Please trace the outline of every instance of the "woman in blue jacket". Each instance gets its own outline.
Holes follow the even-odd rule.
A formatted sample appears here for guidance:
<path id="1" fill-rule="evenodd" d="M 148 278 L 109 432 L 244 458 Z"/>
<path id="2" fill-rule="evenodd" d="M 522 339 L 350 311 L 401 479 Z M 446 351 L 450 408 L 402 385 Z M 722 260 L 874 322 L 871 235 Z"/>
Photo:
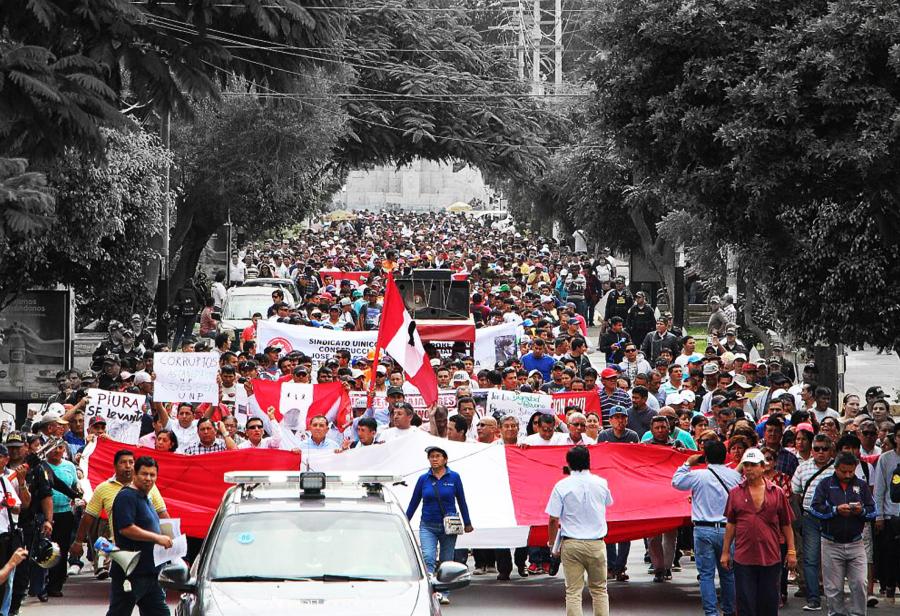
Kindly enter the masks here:
<path id="1" fill-rule="evenodd" d="M 465 533 L 473 531 L 460 475 L 447 467 L 448 456 L 445 450 L 439 447 L 432 446 L 425 449 L 431 468 L 418 478 L 406 514 L 408 519 L 412 519 L 421 501 L 422 509 L 419 530 L 420 543 L 428 574 L 434 574 L 437 560 L 441 562 L 452 561 L 457 537 L 444 533 L 444 515 L 457 515 L 457 502 L 459 506 L 459 514 L 462 518 Z M 442 604 L 450 603 L 446 594 L 439 598 Z"/>

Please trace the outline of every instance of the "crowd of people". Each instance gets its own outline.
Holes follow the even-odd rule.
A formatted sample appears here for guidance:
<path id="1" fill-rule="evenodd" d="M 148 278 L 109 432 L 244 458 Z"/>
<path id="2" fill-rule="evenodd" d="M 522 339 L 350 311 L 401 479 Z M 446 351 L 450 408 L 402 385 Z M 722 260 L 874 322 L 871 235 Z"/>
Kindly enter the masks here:
<path id="1" fill-rule="evenodd" d="M 250 447 L 342 451 L 386 443 L 422 429 L 439 438 L 522 447 L 627 443 L 696 451 L 672 477 L 673 487 L 691 492 L 692 526 L 645 538 L 645 559 L 654 582 L 665 584 L 689 554 L 696 562 L 705 614 L 772 614 L 789 600 L 789 581 L 807 609 L 854 616 L 883 601 L 893 602 L 900 579 L 900 431 L 881 386 L 834 401 L 835 392 L 817 383 L 818 371 L 812 362 L 797 370 L 776 339 L 767 358 L 741 341 L 733 299 L 712 297 L 708 331 L 696 338 L 676 328 L 671 315 L 654 308 L 646 292 L 629 290 L 607 250 L 592 257 L 537 238 L 452 216 L 370 215 L 301 232 L 297 238 L 251 244 L 234 254 L 227 274 L 180 315 L 174 339 L 159 341 L 140 315 L 108 325 L 109 338 L 95 350 L 91 370 L 59 372 L 59 390 L 27 424 L 8 434 L 0 452 L 9 516 L 0 515 L 0 525 L 14 525 L 23 538 L 5 548 L 6 559 L 46 535 L 66 556 L 48 570 L 27 559 L 18 564 L 5 587 L 9 614 L 16 614 L 26 593 L 44 601 L 63 596 L 67 576 L 90 563 L 98 579 L 110 576 L 110 563 L 90 548 L 91 538 L 113 532 L 109 517 L 120 491 L 131 486 L 148 494 L 156 516 L 166 517 L 165 503 L 155 488 L 137 485 L 134 454 L 116 460 L 116 473 L 85 502 L 79 491 L 79 459 L 88 443 L 107 436 L 103 418 L 84 419 L 89 387 L 146 395 L 139 446 L 191 456 Z M 471 352 L 455 349 L 449 356 L 427 346 L 440 388 L 455 395 L 455 412 L 440 405 L 422 410 L 410 405 L 403 370 L 387 355 L 378 362 L 343 349 L 324 362 L 276 347 L 257 348 L 254 326 L 233 339 L 219 330 L 210 315 L 224 300 L 226 287 L 257 277 L 290 279 L 300 291 L 291 304 L 276 290 L 270 308 L 253 318 L 336 329 L 377 330 L 386 275 L 419 268 L 449 269 L 468 278 L 471 293 L 469 312 L 477 327 L 513 322 L 517 329 L 515 355 L 491 367 L 477 370 Z M 445 450 L 428 452 L 435 495 L 427 484 L 418 492 L 424 508 L 421 542 L 430 572 L 441 559 L 473 560 L 475 573 L 510 580 L 514 565 L 520 577 L 555 574 L 561 563 L 581 599 L 577 580 L 586 570 L 597 614 L 607 614 L 606 581 L 628 582 L 629 541 L 596 549 L 606 526 L 597 522 L 581 537 L 563 508 L 569 491 L 590 490 L 604 507 L 613 501 L 586 478 L 583 454 L 573 456 L 577 472 L 547 509 L 558 536 L 578 541 L 543 547 L 513 546 L 455 552 L 439 522 L 455 499 Z M 253 379 L 317 383 L 341 382 L 347 390 L 385 396 L 386 408 L 357 404 L 345 426 L 319 415 L 289 438 L 272 407 L 243 420 L 234 413 L 239 387 L 255 405 Z M 154 353 L 171 350 L 219 352 L 218 404 L 154 402 Z M 477 404 L 473 392 L 491 388 L 522 392 L 594 392 L 599 410 L 536 411 L 521 428 L 517 414 L 491 415 Z M 339 275 L 344 272 L 365 272 L 359 282 Z M 462 499 L 463 527 L 472 527 Z M 594 340 L 587 329 L 597 325 L 602 333 Z M 140 466 L 155 475 L 155 466 L 144 460 Z M 601 361 L 587 357 L 594 348 L 603 355 Z M 200 336 L 193 335 L 200 305 Z M 603 557 L 601 568 L 583 561 Z"/>

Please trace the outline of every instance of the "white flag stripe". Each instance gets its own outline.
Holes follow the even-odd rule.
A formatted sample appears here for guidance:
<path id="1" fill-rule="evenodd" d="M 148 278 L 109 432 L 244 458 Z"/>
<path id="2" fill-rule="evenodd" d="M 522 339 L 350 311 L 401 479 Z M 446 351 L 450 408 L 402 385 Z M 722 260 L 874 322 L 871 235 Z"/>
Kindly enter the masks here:
<path id="1" fill-rule="evenodd" d="M 351 449 L 339 454 L 323 451 L 313 451 L 304 457 L 302 464 L 305 470 L 308 461 L 310 470 L 328 472 L 350 472 L 397 475 L 403 476 L 407 485 L 399 485 L 391 488 L 404 508 L 408 505 L 417 478 L 429 468 L 424 449 L 430 445 L 437 445 L 447 450 L 449 457 L 448 466 L 462 477 L 465 494 L 475 532 L 459 536 L 457 547 L 484 548 L 526 546 L 529 526 L 517 526 L 510 487 L 504 446 L 495 444 L 461 443 L 435 437 L 417 428 L 412 434 L 393 440 L 389 445 L 376 445 Z M 412 520 L 414 528 L 418 526 L 419 513 Z"/>

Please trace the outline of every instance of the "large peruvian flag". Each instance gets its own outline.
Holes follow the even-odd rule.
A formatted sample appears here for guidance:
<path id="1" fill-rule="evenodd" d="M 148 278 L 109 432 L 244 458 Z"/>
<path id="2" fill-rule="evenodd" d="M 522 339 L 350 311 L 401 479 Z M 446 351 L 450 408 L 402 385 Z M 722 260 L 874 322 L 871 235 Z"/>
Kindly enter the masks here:
<path id="1" fill-rule="evenodd" d="M 306 430 L 311 419 L 321 414 L 341 430 L 350 419 L 350 399 L 342 383 L 303 384 L 285 380 L 273 381 L 256 379 L 252 381 L 254 394 L 257 403 L 264 414 L 270 407 L 274 407 L 276 417 L 284 427 L 292 431 Z"/>
<path id="2" fill-rule="evenodd" d="M 379 326 L 376 348 L 385 350 L 403 369 L 409 380 L 419 391 L 428 406 L 436 404 L 438 399 L 438 387 L 436 377 L 425 352 L 415 322 L 407 311 L 401 295 L 394 282 L 392 273 L 388 273 L 382 314 Z"/>
<path id="3" fill-rule="evenodd" d="M 100 483 L 115 475 L 113 460 L 116 450 L 125 449 L 133 451 L 136 456 L 152 456 L 159 465 L 157 485 L 166 503 L 170 517 L 181 518 L 182 532 L 193 537 L 206 537 L 210 524 L 226 490 L 231 486 L 224 482 L 223 473 L 232 470 L 298 470 L 300 466 L 300 453 L 271 449 L 245 449 L 193 456 L 158 451 L 117 442 L 110 439 L 99 439 L 93 451 L 83 459 L 82 464 L 87 466 L 86 478 L 92 490 L 85 489 L 86 496 Z"/>
<path id="4" fill-rule="evenodd" d="M 567 447 L 533 447 L 526 449 L 495 444 L 461 443 L 435 437 L 416 429 L 411 434 L 378 446 L 353 448 L 338 454 L 328 451 L 311 451 L 304 454 L 303 469 L 330 473 L 359 472 L 400 476 L 406 483 L 390 487 L 402 504 L 408 503 L 417 478 L 429 469 L 424 447 L 437 444 L 449 452 L 449 467 L 460 474 L 475 533 L 459 536 L 458 547 L 491 548 L 546 544 L 546 505 L 555 482 L 564 478 L 562 471 Z M 689 493 L 673 489 L 670 481 L 677 467 L 692 453 L 646 444 L 603 444 L 590 446 L 592 472 L 607 480 L 615 503 L 607 510 L 608 543 L 649 537 L 687 524 L 690 518 Z M 126 446 L 138 455 L 153 455 L 160 463 L 159 487 L 173 517 L 181 517 L 189 535 L 203 537 L 227 487 L 221 478 L 227 470 L 295 470 L 300 462 L 297 454 L 273 450 L 250 449 L 195 456 L 147 451 L 102 438 L 94 452 L 87 457 L 87 474 L 91 487 L 113 475 L 112 459 L 115 451 Z M 411 523 L 418 525 L 418 516 Z"/>

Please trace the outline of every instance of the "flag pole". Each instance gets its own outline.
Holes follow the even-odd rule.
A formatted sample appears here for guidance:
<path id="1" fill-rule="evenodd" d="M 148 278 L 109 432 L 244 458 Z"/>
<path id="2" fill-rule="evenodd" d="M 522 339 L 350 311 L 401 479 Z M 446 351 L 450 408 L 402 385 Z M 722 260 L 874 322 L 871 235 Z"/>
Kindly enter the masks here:
<path id="1" fill-rule="evenodd" d="M 374 351 L 372 367 L 370 374 L 370 379 L 367 397 L 367 407 L 371 407 L 373 403 L 375 394 L 374 390 L 375 386 L 377 369 L 381 353 L 380 337 L 381 323 L 380 319 L 378 328 L 379 334 L 376 340 L 376 345 Z M 389 271 L 387 274 L 385 289 L 387 289 L 387 285 L 393 282 L 393 273 Z M 382 306 L 382 315 L 383 313 L 384 306 Z M 385 300 L 387 297 L 387 293 L 385 293 Z"/>

